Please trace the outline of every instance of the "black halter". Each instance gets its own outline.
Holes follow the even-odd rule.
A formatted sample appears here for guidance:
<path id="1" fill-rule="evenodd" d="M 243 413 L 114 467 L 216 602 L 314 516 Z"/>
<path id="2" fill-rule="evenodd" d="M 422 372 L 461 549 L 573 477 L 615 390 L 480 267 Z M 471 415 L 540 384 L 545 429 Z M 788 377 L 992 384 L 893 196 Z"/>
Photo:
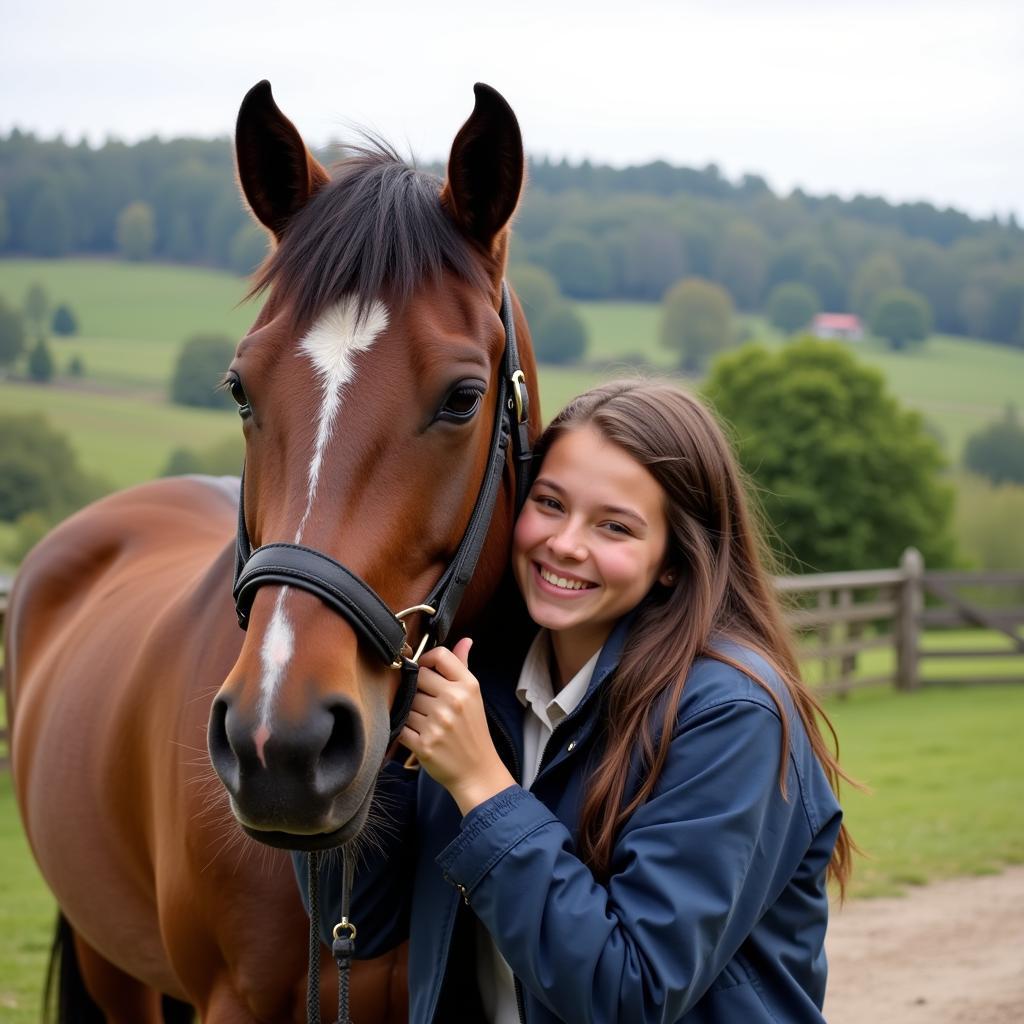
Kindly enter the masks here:
<path id="1" fill-rule="evenodd" d="M 503 281 L 500 314 L 506 337 L 487 466 L 473 511 L 454 557 L 423 604 L 395 614 L 365 581 L 338 562 L 313 548 L 287 543 L 270 543 L 253 550 L 244 519 L 244 469 L 240 493 L 233 593 L 240 627 L 246 628 L 256 592 L 265 585 L 292 585 L 313 594 L 350 623 L 357 633 L 389 666 L 401 670 L 401 683 L 391 710 L 390 746 L 404 725 L 416 689 L 416 659 L 426 646 L 441 643 L 447 635 L 482 550 L 497 499 L 510 439 L 513 447 L 517 510 L 525 499 L 529 478 L 529 399 L 519 359 L 509 293 Z M 427 614 L 422 642 L 414 655 L 409 647 L 404 617 L 415 612 Z"/>

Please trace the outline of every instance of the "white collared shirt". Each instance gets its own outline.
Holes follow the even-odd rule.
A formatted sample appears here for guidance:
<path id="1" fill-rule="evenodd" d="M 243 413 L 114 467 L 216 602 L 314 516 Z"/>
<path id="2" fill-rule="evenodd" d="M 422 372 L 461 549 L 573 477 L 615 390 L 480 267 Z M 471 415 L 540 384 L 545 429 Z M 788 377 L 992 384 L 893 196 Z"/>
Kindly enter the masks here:
<path id="1" fill-rule="evenodd" d="M 524 719 L 522 776 L 519 784 L 529 790 L 537 776 L 547 743 L 558 724 L 575 710 L 587 690 L 601 650 L 596 652 L 560 691 L 555 694 L 551 671 L 553 655 L 549 631 L 541 630 L 531 644 L 520 673 L 516 695 L 526 709 Z M 485 927 L 477 923 L 477 977 L 486 1019 L 493 1024 L 520 1024 L 513 973 Z"/>

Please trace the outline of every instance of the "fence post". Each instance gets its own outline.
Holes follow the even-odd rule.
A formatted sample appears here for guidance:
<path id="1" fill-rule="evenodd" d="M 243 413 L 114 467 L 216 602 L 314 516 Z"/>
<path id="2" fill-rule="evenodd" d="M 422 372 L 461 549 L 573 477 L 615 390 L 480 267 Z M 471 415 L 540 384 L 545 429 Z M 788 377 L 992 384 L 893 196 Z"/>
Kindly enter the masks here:
<path id="1" fill-rule="evenodd" d="M 924 560 L 917 548 L 909 547 L 903 553 L 900 560 L 900 568 L 906 576 L 899 589 L 899 609 L 896 640 L 897 652 L 896 687 L 902 690 L 916 689 L 919 685 L 919 633 L 920 619 L 923 609 L 923 593 L 922 582 L 924 571 Z"/>

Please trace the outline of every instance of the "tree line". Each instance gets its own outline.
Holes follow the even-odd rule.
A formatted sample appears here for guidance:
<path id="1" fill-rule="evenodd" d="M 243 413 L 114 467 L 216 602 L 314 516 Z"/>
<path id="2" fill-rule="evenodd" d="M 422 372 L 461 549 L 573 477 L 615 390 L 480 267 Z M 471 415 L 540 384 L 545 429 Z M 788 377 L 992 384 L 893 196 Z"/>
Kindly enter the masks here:
<path id="1" fill-rule="evenodd" d="M 935 330 L 1024 346 L 1024 233 L 1014 218 L 984 220 L 922 202 L 893 204 L 876 197 L 812 197 L 797 189 L 785 196 L 774 194 L 762 178 L 748 174 L 731 183 L 714 164 L 698 170 L 659 162 L 625 168 L 542 160 L 531 162 L 531 183 L 517 218 L 512 259 L 548 269 L 567 298 L 657 300 L 684 278 L 700 278 L 722 286 L 741 311 L 761 311 L 779 285 L 803 285 L 821 310 L 868 315 L 880 292 L 903 289 L 923 301 Z M 113 141 L 97 148 L 15 132 L 0 138 L 0 254 L 54 257 L 80 252 L 206 264 L 248 273 L 265 252 L 266 238 L 245 213 L 235 184 L 232 151 L 227 140 L 147 140 L 131 145 Z M 329 164 L 336 149 L 321 155 Z"/>

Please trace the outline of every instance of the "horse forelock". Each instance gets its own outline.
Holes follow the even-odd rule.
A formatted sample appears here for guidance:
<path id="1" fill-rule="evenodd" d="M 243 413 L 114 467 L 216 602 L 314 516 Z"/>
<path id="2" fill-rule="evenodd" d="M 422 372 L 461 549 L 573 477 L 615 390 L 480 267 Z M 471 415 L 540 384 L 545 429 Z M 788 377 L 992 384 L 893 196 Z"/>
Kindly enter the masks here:
<path id="1" fill-rule="evenodd" d="M 403 304 L 425 280 L 437 280 L 445 270 L 486 291 L 492 287 L 486 267 L 487 257 L 463 234 L 441 204 L 441 179 L 404 162 L 391 147 L 379 140 L 370 137 L 361 146 L 349 148 L 352 155 L 335 165 L 333 178 L 293 218 L 274 252 L 256 276 L 251 293 L 258 294 L 270 287 L 287 297 L 298 323 L 312 324 L 328 307 L 346 298 L 355 298 L 360 317 L 366 315 L 375 300 L 387 295 L 392 303 Z"/>

